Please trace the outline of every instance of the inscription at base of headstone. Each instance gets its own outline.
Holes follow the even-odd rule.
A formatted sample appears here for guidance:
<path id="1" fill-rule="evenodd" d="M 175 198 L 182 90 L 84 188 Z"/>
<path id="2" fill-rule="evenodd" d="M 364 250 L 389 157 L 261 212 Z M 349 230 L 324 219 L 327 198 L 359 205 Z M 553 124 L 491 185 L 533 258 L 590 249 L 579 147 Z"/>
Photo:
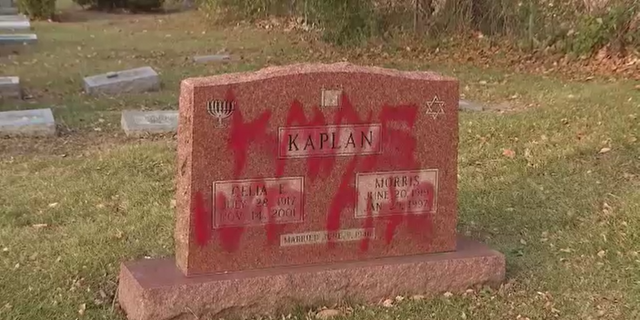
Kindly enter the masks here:
<path id="1" fill-rule="evenodd" d="M 217 62 L 223 62 L 231 60 L 231 56 L 227 54 L 216 54 L 214 55 L 209 55 L 197 56 L 193 57 L 194 62 L 196 63 Z"/>
<path id="2" fill-rule="evenodd" d="M 143 111 L 127 110 L 122 112 L 121 125 L 127 136 L 132 136 L 136 137 L 143 136 L 147 134 L 151 134 L 172 133 L 176 132 L 178 124 L 178 111 L 173 110 L 151 111 Z"/>
<path id="3" fill-rule="evenodd" d="M 0 99 L 22 99 L 22 93 L 20 85 L 19 77 L 0 77 Z"/>
<path id="4" fill-rule="evenodd" d="M 458 80 L 429 72 L 408 72 L 340 63 L 331 65 L 307 64 L 268 68 L 255 72 L 186 79 L 181 85 L 179 113 L 176 202 L 175 259 L 154 259 L 125 263 L 121 268 L 118 298 L 130 320 L 165 320 L 180 317 L 187 309 L 193 318 L 244 317 L 282 312 L 321 301 L 329 304 L 350 300 L 374 303 L 397 295 L 436 294 L 447 291 L 459 292 L 478 284 L 497 284 L 505 278 L 505 256 L 475 241 L 456 236 L 457 214 Z"/>
<path id="5" fill-rule="evenodd" d="M 31 45 L 37 43 L 37 35 L 33 34 L 0 34 L 0 47 L 7 45 Z"/>
<path id="6" fill-rule="evenodd" d="M 0 136 L 54 136 L 56 133 L 56 127 L 54 118 L 51 109 L 35 109 L 33 110 L 25 110 L 0 112 Z"/>
<path id="7" fill-rule="evenodd" d="M 88 77 L 84 78 L 84 92 L 91 95 L 100 94 L 114 95 L 128 93 L 139 93 L 160 90 L 160 79 L 158 74 L 149 66 L 138 68 L 115 72 L 110 72 L 103 74 Z"/>

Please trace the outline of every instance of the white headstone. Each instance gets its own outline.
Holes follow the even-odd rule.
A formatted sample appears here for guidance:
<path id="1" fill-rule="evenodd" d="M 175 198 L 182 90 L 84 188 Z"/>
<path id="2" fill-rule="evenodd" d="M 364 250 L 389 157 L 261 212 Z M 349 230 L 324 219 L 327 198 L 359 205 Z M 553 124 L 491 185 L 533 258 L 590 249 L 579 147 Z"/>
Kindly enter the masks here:
<path id="1" fill-rule="evenodd" d="M 142 136 L 146 134 L 173 133 L 177 131 L 178 121 L 178 110 L 145 111 L 127 110 L 122 112 L 121 125 L 127 136 Z"/>
<path id="2" fill-rule="evenodd" d="M 0 7 L 0 15 L 17 15 L 18 13 L 18 9 L 14 7 L 7 8 L 3 7 Z"/>
<path id="3" fill-rule="evenodd" d="M 151 91 L 155 91 L 160 89 L 160 82 L 159 75 L 149 66 L 145 67 L 115 72 L 111 72 L 84 78 L 84 89 L 87 94 L 108 94 L 137 93 Z"/>
<path id="4" fill-rule="evenodd" d="M 35 44 L 37 41 L 37 35 L 33 34 L 0 34 L 0 46 L 5 45 L 10 45 L 31 44 Z"/>
<path id="5" fill-rule="evenodd" d="M 0 112 L 0 136 L 52 136 L 56 134 L 56 126 L 51 109 L 36 109 L 32 110 L 25 110 Z"/>
<path id="6" fill-rule="evenodd" d="M 19 77 L 0 77 L 0 98 L 16 98 L 21 99 L 22 95 L 20 85 Z"/>
<path id="7" fill-rule="evenodd" d="M 20 20 L 12 21 L 4 21 L 0 20 L 0 30 L 4 31 L 11 30 L 29 30 L 31 29 L 30 22 L 28 21 L 18 21 Z"/>
<path id="8" fill-rule="evenodd" d="M 25 15 L 19 14 L 21 15 L 0 15 L 0 22 L 3 21 L 29 21 L 29 20 Z"/>

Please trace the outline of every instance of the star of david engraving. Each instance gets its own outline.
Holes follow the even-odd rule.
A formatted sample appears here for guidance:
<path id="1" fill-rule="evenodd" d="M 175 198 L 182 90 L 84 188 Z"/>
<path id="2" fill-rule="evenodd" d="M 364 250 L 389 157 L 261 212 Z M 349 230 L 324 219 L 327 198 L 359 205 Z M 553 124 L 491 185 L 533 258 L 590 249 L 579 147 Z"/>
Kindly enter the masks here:
<path id="1" fill-rule="evenodd" d="M 440 100 L 438 96 L 436 94 L 433 99 L 430 101 L 426 102 L 427 109 L 426 114 L 431 116 L 435 119 L 440 115 L 445 115 L 443 107 L 444 105 L 444 101 Z"/>

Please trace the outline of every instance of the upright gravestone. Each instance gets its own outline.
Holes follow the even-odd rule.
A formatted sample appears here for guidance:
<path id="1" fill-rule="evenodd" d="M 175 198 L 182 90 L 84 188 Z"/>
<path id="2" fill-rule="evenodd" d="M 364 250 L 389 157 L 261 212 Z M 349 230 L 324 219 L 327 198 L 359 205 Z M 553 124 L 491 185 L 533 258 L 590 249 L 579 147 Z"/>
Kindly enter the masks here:
<path id="1" fill-rule="evenodd" d="M 175 259 L 152 259 L 123 263 L 120 276 L 119 303 L 131 320 L 170 319 L 187 316 L 216 318 L 271 313 L 321 301 L 329 303 L 350 299 L 373 303 L 401 294 L 434 294 L 446 291 L 460 291 L 479 283 L 498 283 L 504 278 L 504 256 L 477 242 L 456 237 L 457 207 L 458 80 L 426 72 L 407 72 L 342 64 L 272 67 L 253 73 L 231 74 L 184 80 L 181 87 L 178 135 L 176 253 Z"/>

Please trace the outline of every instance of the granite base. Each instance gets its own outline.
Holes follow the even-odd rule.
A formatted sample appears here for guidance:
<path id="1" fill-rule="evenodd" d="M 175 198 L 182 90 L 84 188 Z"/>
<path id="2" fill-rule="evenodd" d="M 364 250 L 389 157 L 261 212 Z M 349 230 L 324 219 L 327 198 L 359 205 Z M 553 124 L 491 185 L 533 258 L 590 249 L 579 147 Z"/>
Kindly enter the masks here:
<path id="1" fill-rule="evenodd" d="M 420 294 L 428 296 L 446 292 L 461 292 L 472 286 L 480 284 L 496 285 L 503 281 L 505 274 L 505 260 L 503 255 L 478 242 L 459 238 L 456 252 L 408 256 L 322 265 L 276 268 L 192 277 L 185 277 L 177 268 L 173 259 L 151 259 L 124 263 L 121 268 L 118 292 L 119 304 L 130 320 L 166 320 L 240 317 L 284 313 L 297 306 L 322 304 L 327 305 L 342 301 L 374 303 L 400 295 Z"/>

